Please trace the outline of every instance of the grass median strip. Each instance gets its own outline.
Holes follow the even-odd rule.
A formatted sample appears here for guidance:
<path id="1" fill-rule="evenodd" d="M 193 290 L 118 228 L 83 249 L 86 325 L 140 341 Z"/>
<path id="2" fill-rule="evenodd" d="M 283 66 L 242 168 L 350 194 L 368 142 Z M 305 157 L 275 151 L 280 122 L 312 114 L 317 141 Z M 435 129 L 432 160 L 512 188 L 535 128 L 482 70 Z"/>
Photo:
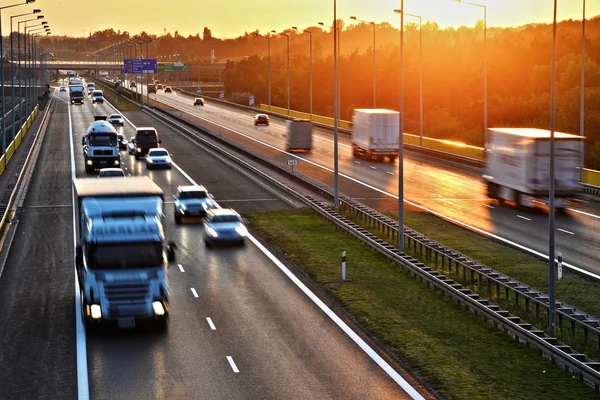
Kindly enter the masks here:
<path id="1" fill-rule="evenodd" d="M 447 399 L 520 399 L 543 398 L 548 399 L 597 398 L 593 390 L 576 380 L 523 344 L 518 343 L 471 313 L 416 280 L 408 273 L 358 241 L 346 236 L 309 209 L 290 211 L 275 211 L 246 214 L 255 229 L 278 248 L 330 296 L 335 299 L 363 326 L 403 360 Z M 340 256 L 342 251 L 347 251 L 347 283 L 336 283 L 341 280 Z"/>

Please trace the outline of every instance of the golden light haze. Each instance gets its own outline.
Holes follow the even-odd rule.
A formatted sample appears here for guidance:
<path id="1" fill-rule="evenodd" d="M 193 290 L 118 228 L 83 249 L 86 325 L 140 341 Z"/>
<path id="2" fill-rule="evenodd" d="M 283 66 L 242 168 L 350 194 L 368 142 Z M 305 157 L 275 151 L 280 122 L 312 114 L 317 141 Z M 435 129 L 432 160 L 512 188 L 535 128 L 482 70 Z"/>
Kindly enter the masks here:
<path id="1" fill-rule="evenodd" d="M 34 8 L 40 8 L 55 35 L 86 36 L 91 32 L 111 28 L 132 33 L 144 31 L 155 34 L 178 31 L 183 36 L 201 34 L 205 26 L 211 29 L 213 37 L 232 38 L 257 29 L 264 33 L 273 30 L 281 31 L 295 26 L 302 28 L 316 25 L 318 21 L 331 22 L 333 17 L 333 1 L 328 0 L 104 0 L 37 0 L 34 4 L 2 10 L 3 35 L 7 35 L 9 30 L 9 16 L 24 13 Z M 553 0 L 469 0 L 487 6 L 488 26 L 518 26 L 531 23 L 552 21 Z M 466 25 L 471 26 L 484 17 L 482 8 L 456 3 L 452 0 L 405 0 L 405 12 L 424 16 L 423 20 L 436 22 L 441 27 Z M 388 21 L 395 26 L 399 26 L 398 15 L 392 11 L 400 7 L 400 0 L 338 0 L 338 17 L 349 23 L 349 16 L 354 15 L 361 19 L 379 22 Z M 582 0 L 558 0 L 558 20 L 582 18 Z M 587 18 L 600 14 L 600 2 L 587 1 Z"/>

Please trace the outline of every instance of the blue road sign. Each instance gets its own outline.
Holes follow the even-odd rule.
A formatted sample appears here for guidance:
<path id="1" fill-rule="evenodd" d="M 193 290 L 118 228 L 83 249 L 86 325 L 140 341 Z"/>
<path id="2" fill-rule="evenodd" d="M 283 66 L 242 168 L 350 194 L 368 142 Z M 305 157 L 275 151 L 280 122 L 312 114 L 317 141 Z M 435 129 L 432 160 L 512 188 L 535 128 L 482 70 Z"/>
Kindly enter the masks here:
<path id="1" fill-rule="evenodd" d="M 221 99 L 224 99 L 224 91 L 221 91 L 219 95 L 220 100 Z"/>
<path id="2" fill-rule="evenodd" d="M 156 59 L 124 59 L 124 73 L 129 74 L 143 74 L 150 73 L 154 74 L 158 72 L 158 65 Z"/>
<path id="3" fill-rule="evenodd" d="M 253 96 L 249 96 L 249 104 L 250 106 L 254 106 L 255 101 L 255 97 Z"/>
<path id="4" fill-rule="evenodd" d="M 197 94 L 199 94 L 200 95 L 202 91 L 201 88 L 198 88 L 197 90 Z"/>

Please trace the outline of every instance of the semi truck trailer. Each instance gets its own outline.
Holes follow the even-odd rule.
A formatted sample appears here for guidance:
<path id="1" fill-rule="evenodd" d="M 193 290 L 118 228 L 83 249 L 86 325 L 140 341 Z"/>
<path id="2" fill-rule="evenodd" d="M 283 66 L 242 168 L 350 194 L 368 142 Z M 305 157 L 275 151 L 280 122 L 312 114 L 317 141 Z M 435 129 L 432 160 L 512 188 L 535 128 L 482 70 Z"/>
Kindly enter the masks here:
<path id="1" fill-rule="evenodd" d="M 487 194 L 490 198 L 502 201 L 509 201 L 520 207 L 548 206 L 549 202 L 550 162 L 550 131 L 541 129 L 519 128 L 490 128 L 488 132 L 488 137 L 485 172 L 482 179 L 487 185 Z M 585 137 L 555 131 L 555 208 L 560 210 L 565 208 L 575 198 L 579 188 L 579 168 L 581 160 L 581 142 Z"/>
<path id="2" fill-rule="evenodd" d="M 399 112 L 383 109 L 355 109 L 353 120 L 352 140 L 353 154 L 356 157 L 364 157 L 380 161 L 387 157 L 390 162 L 394 162 L 399 153 Z"/>

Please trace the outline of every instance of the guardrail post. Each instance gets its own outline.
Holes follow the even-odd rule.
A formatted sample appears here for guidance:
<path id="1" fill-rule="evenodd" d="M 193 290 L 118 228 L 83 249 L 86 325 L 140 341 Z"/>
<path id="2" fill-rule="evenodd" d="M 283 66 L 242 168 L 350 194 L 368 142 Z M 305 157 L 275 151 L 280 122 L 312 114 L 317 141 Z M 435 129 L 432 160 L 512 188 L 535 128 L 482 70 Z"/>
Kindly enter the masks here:
<path id="1" fill-rule="evenodd" d="M 570 335 L 572 341 L 575 337 L 575 328 L 576 330 L 575 324 L 575 320 L 572 320 L 571 318 L 570 323 L 571 330 Z"/>
<path id="2" fill-rule="evenodd" d="M 563 319 L 562 314 L 558 314 L 558 326 L 559 330 L 563 331 Z"/>
<path id="3" fill-rule="evenodd" d="M 505 287 L 505 298 L 508 302 L 509 298 L 509 288 L 507 287 Z"/>
<path id="4" fill-rule="evenodd" d="M 584 327 L 584 345 L 588 346 L 588 328 L 586 327 Z"/>
<path id="5" fill-rule="evenodd" d="M 516 290 L 514 291 L 515 297 L 515 306 L 519 307 L 519 294 Z"/>
<path id="6" fill-rule="evenodd" d="M 529 298 L 527 297 L 525 297 L 525 310 L 527 316 L 529 313 Z"/>
<path id="7" fill-rule="evenodd" d="M 540 304 L 538 303 L 536 303 L 536 319 L 539 319 L 540 317 Z M 600 349 L 600 346 L 599 347 Z"/>

